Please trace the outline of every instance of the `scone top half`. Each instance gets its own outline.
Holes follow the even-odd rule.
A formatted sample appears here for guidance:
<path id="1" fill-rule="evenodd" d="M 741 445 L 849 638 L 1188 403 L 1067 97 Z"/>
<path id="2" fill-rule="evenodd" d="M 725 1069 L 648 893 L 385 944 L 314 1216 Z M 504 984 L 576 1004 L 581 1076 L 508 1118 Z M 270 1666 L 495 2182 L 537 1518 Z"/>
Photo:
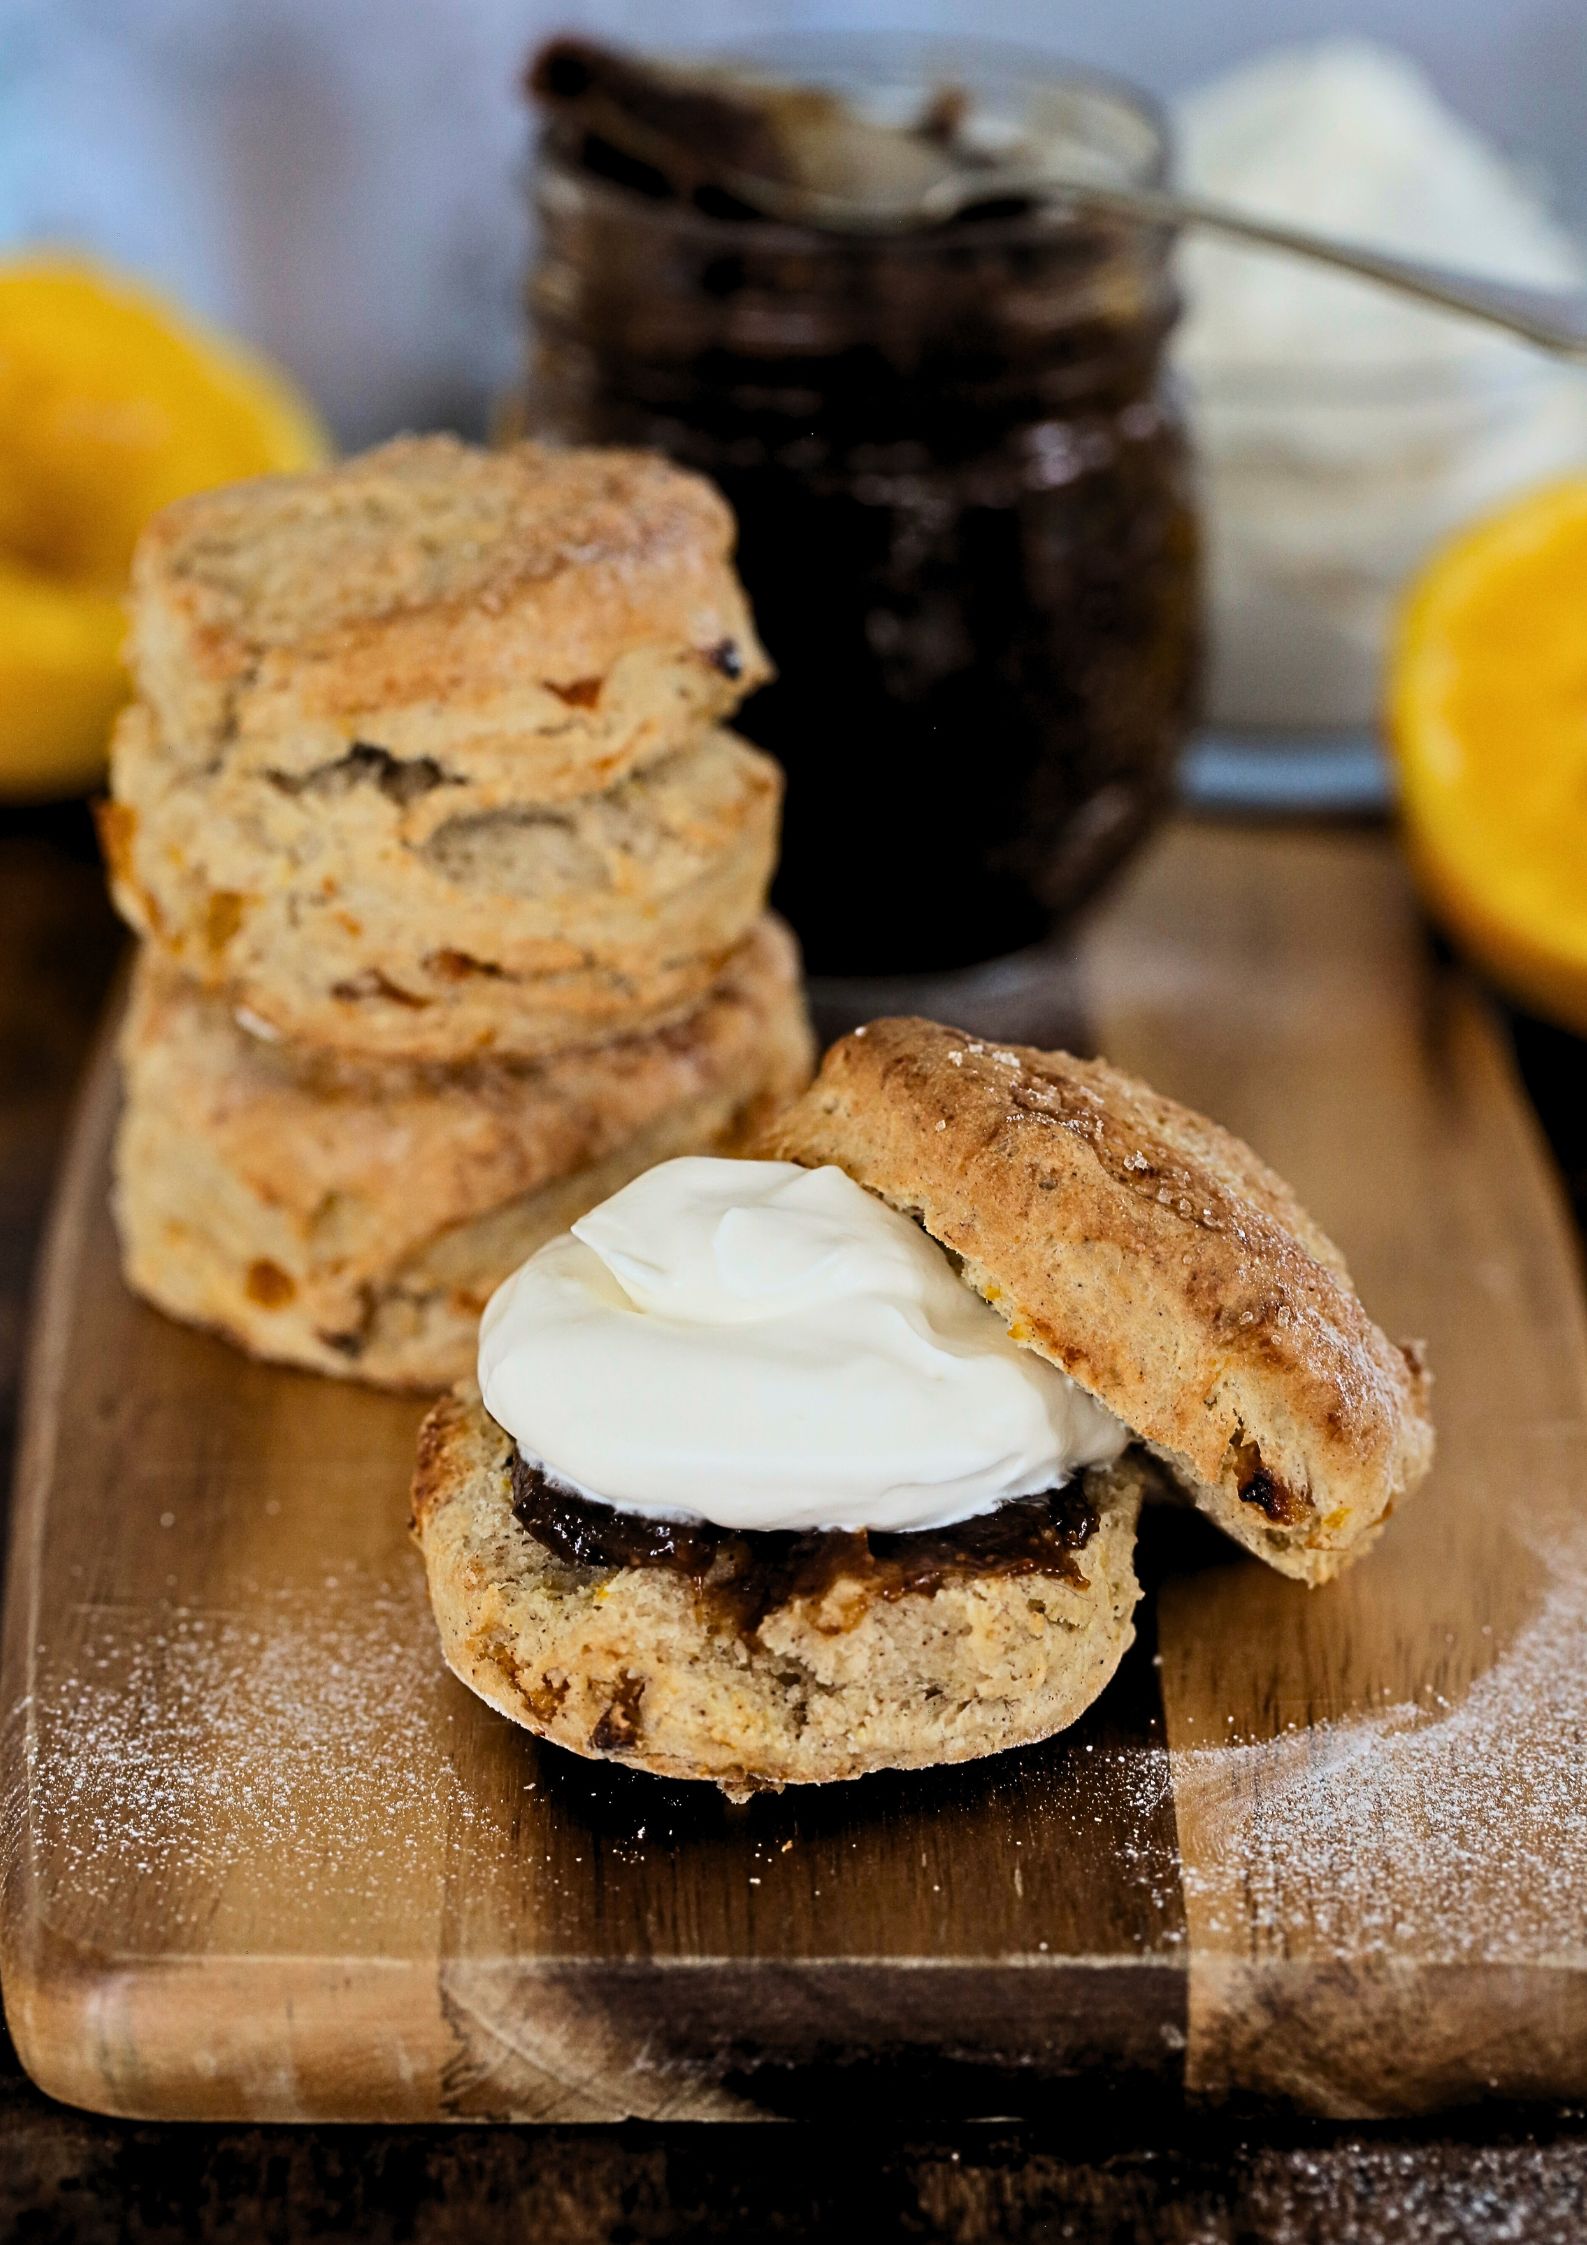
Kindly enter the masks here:
<path id="1" fill-rule="evenodd" d="M 1326 1580 L 1370 1541 L 1395 1503 L 1426 1475 L 1432 1454 L 1428 1375 L 1416 1345 L 1390 1342 L 1361 1306 L 1342 1257 L 1281 1180 L 1234 1136 L 1108 1065 L 1032 1048 L 995 1046 L 922 1019 L 880 1019 L 834 1045 L 811 1088 L 778 1119 L 756 1151 L 809 1166 L 832 1163 L 921 1225 L 960 1261 L 964 1278 L 1005 1318 L 1012 1336 L 1066 1372 L 1124 1421 L 1222 1528 L 1280 1571 L 1315 1584 Z"/>
<path id="2" fill-rule="evenodd" d="M 554 451 L 527 442 L 491 453 L 436 434 L 399 439 L 322 471 L 243 482 L 169 505 L 145 530 L 134 561 L 129 663 L 163 749 L 177 769 L 210 770 L 260 743 L 273 773 L 302 779 L 362 743 L 393 759 L 394 785 L 417 785 L 436 762 L 450 779 L 549 799 L 606 786 L 719 720 L 770 673 L 732 564 L 733 516 L 712 485 L 649 454 L 621 451 Z M 411 784 L 401 764 L 420 760 Z"/>

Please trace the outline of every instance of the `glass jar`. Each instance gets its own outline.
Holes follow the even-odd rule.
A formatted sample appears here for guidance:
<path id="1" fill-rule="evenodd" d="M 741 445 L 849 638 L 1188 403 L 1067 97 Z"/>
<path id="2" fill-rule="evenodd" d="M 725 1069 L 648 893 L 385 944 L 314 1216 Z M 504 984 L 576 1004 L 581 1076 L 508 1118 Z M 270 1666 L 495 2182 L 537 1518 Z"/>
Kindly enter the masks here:
<path id="1" fill-rule="evenodd" d="M 1027 203 L 911 234 L 852 236 L 703 211 L 642 176 L 608 179 L 551 127 L 535 177 L 541 241 L 529 295 L 534 341 L 525 417 L 531 434 L 657 448 L 714 479 L 738 515 L 740 566 L 778 676 L 743 712 L 742 728 L 783 762 L 789 786 L 777 903 L 795 923 L 815 971 L 922 972 L 991 957 L 1036 940 L 1098 887 L 1166 802 L 1193 689 L 1197 647 L 1197 548 L 1183 423 L 1163 380 L 1163 348 L 1177 308 L 1162 234 Z M 842 40 L 779 58 L 792 79 L 830 85 L 883 109 L 948 82 L 1012 119 L 1056 130 L 1113 177 L 1155 183 L 1166 168 L 1161 125 L 1134 95 L 977 50 Z"/>

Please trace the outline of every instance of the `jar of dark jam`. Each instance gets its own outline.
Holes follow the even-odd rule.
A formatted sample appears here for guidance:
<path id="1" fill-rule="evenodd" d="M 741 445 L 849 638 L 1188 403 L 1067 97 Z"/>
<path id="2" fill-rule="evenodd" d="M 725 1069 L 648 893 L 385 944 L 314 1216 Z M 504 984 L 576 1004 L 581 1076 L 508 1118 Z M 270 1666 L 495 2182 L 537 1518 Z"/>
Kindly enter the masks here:
<path id="1" fill-rule="evenodd" d="M 715 479 L 738 514 L 741 569 L 778 676 L 742 712 L 742 730 L 780 757 L 789 783 L 777 897 L 818 973 L 908 974 L 986 959 L 1035 941 L 1097 889 L 1165 804 L 1193 690 L 1197 644 L 1197 547 L 1183 428 L 1162 365 L 1176 304 L 1162 233 L 1011 198 L 922 231 L 848 234 L 774 221 L 695 193 L 555 118 L 544 131 L 536 177 L 540 248 L 530 287 L 533 347 L 525 415 L 531 434 L 657 448 Z M 1148 106 L 1114 87 L 940 49 L 914 55 L 915 87 L 1056 118 L 1078 157 L 1115 178 L 1151 184 L 1165 175 L 1164 135 Z M 799 77 L 897 101 L 898 58 L 836 46 L 799 57 Z"/>

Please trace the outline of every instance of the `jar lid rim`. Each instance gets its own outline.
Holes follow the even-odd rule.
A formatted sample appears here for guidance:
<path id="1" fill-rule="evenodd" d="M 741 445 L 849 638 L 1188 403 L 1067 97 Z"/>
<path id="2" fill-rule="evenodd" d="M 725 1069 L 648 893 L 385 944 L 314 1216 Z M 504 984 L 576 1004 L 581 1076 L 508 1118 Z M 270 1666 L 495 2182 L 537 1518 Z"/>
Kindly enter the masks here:
<path id="1" fill-rule="evenodd" d="M 702 62 L 766 66 L 781 61 L 792 71 L 805 56 L 809 70 L 844 76 L 843 65 L 871 62 L 896 77 L 907 62 L 925 90 L 935 77 L 951 74 L 1072 92 L 1145 131 L 1140 160 L 1120 159 L 1119 177 L 1130 185 L 1165 186 L 1173 169 L 1173 133 L 1167 109 L 1152 93 L 1124 77 L 1072 62 L 1055 52 L 1014 42 L 972 40 L 903 31 L 833 31 L 772 33 L 697 52 Z M 669 231 L 710 241 L 833 252 L 858 249 L 873 254 L 881 245 L 898 254 L 932 252 L 965 239 L 965 231 L 952 224 L 919 229 L 843 233 L 768 217 L 717 216 L 682 201 L 653 198 L 589 171 L 558 146 L 559 127 L 554 119 L 543 122 L 536 146 L 535 189 L 571 188 Z M 1051 234 L 1077 222 L 1055 198 L 1006 218 L 978 221 L 974 236 L 990 247 Z M 863 73 L 849 69 L 851 84 Z"/>

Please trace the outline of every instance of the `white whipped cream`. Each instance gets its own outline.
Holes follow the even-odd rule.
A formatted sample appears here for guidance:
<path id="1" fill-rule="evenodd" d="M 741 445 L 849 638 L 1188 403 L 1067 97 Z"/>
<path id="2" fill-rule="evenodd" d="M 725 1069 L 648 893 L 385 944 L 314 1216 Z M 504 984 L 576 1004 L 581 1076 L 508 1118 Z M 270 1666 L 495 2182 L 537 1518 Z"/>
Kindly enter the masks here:
<path id="1" fill-rule="evenodd" d="M 1480 326 L 1342 274 L 1189 230 L 1179 254 L 1188 310 L 1176 347 L 1191 397 L 1202 487 L 1211 651 L 1204 706 L 1213 722 L 1262 726 L 1368 726 L 1380 705 L 1384 639 L 1403 583 L 1441 539 L 1512 492 L 1587 460 L 1587 377 Z M 1352 240 L 1511 280 L 1577 286 L 1587 266 L 1530 181 L 1447 107 L 1408 58 L 1348 38 L 1275 51 L 1187 98 L 1177 118 L 1186 185 L 1215 199 Z"/>
<path id="2" fill-rule="evenodd" d="M 937 1242 L 833 1167 L 686 1157 L 650 1169 L 538 1252 L 498 1289 L 482 1319 L 478 1373 L 485 1406 L 529 1460 L 589 1498 L 651 1517 L 702 1519 L 737 1530 L 920 1530 L 951 1525 L 1117 1457 L 1129 1438 L 1123 1424 L 1064 1374 L 1011 1339 L 1001 1318 L 964 1284 Z"/>

